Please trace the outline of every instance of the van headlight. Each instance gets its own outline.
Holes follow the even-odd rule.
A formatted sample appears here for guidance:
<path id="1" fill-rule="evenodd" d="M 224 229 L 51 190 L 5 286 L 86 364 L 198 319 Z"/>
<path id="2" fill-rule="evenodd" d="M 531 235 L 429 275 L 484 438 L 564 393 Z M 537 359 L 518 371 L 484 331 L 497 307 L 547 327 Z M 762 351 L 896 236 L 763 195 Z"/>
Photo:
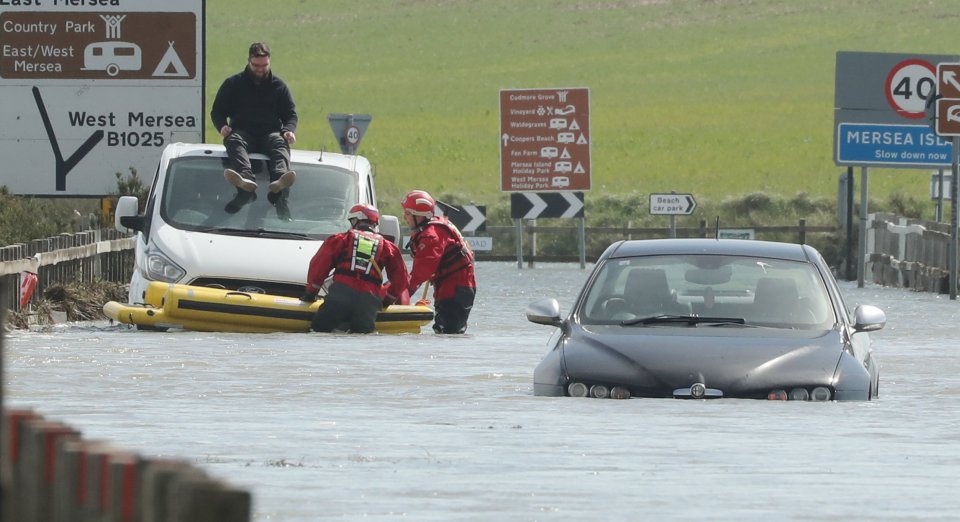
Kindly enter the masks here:
<path id="1" fill-rule="evenodd" d="M 146 267 L 147 279 L 155 281 L 161 281 L 171 283 L 176 283 L 186 275 L 187 272 L 156 249 L 146 254 Z"/>

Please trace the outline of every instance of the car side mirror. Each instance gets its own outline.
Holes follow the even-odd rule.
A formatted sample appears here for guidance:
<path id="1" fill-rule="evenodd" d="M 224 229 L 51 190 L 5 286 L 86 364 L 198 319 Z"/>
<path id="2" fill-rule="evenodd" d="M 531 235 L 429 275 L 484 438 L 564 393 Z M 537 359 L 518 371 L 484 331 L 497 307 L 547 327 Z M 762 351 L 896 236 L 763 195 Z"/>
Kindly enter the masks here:
<path id="1" fill-rule="evenodd" d="M 855 309 L 854 316 L 855 323 L 854 328 L 855 332 L 866 332 L 880 330 L 885 326 L 886 318 L 885 314 L 880 308 L 869 305 L 860 305 Z"/>
<path id="2" fill-rule="evenodd" d="M 561 327 L 563 322 L 560 316 L 559 304 L 557 300 L 552 298 L 548 298 L 531 303 L 526 310 L 526 316 L 529 322 L 551 326 Z"/>
<path id="3" fill-rule="evenodd" d="M 400 232 L 399 220 L 396 216 L 388 215 L 383 215 L 380 217 L 379 228 L 379 233 L 392 242 L 396 244 L 399 242 L 401 237 Z"/>

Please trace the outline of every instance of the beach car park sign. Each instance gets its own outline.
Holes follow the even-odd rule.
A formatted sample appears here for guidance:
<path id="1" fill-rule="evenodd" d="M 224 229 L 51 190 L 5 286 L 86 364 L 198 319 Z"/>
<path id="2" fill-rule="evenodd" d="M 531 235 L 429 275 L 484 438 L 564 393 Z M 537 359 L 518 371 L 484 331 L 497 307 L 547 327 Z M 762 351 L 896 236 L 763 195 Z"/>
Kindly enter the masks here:
<path id="1" fill-rule="evenodd" d="M 98 0 L 42 1 L 0 1 L 0 95 L 4 99 L 0 111 L 0 151 L 4 159 L 0 182 L 17 195 L 100 196 L 117 191 L 117 173 L 128 174 L 134 168 L 145 181 L 151 178 L 162 147 L 172 142 L 203 142 L 204 40 L 203 0 Z"/>

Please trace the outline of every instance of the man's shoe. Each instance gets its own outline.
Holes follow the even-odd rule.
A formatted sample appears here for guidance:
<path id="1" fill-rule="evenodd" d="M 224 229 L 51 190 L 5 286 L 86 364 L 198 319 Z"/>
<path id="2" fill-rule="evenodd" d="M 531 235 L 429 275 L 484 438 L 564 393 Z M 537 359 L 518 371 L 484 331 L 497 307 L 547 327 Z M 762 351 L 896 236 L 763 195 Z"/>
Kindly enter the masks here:
<path id="1" fill-rule="evenodd" d="M 257 187 L 255 180 L 251 179 L 251 176 L 245 176 L 240 174 L 232 169 L 225 169 L 224 174 L 225 179 L 232 185 L 246 192 L 254 192 Z"/>
<path id="2" fill-rule="evenodd" d="M 257 199 L 256 193 L 251 192 L 247 192 L 238 188 L 237 193 L 231 201 L 227 203 L 224 209 L 228 214 L 236 214 L 244 205 Z"/>
<path id="3" fill-rule="evenodd" d="M 278 178 L 269 184 L 269 191 L 273 193 L 277 193 L 291 186 L 295 182 L 296 174 L 294 171 L 287 171 Z"/>

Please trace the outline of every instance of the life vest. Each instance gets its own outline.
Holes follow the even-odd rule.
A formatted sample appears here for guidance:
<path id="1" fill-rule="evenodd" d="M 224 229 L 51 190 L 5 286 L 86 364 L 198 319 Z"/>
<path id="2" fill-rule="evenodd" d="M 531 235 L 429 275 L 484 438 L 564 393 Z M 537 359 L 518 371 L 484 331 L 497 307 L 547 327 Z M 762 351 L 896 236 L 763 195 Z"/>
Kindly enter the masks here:
<path id="1" fill-rule="evenodd" d="M 433 216 L 420 227 L 421 232 L 429 226 L 436 226 L 446 229 L 457 243 L 447 246 L 441 255 L 436 273 L 434 275 L 434 283 L 438 283 L 453 273 L 466 268 L 474 262 L 474 255 L 469 245 L 463 238 L 459 230 L 444 216 Z M 419 231 L 411 237 L 410 247 L 415 257 L 418 247 Z"/>
<path id="2" fill-rule="evenodd" d="M 338 258 L 334 270 L 334 274 L 366 280 L 379 286 L 383 283 L 381 269 L 375 261 L 383 239 L 380 235 L 370 231 L 353 229 L 349 231 L 351 237 L 349 253 L 345 252 Z"/>

